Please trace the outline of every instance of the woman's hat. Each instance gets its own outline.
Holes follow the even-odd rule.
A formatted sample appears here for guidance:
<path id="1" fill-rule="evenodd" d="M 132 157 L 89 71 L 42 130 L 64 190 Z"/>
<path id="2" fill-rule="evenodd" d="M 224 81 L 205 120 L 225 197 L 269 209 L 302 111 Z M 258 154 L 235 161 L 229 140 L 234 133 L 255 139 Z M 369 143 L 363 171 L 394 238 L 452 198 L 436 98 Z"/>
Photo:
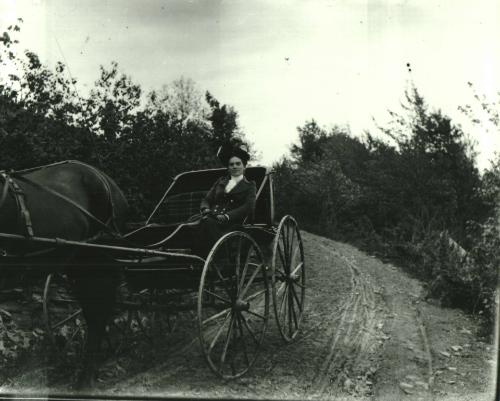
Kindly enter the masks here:
<path id="1" fill-rule="evenodd" d="M 242 144 L 236 145 L 226 144 L 219 147 L 217 154 L 217 156 L 224 166 L 228 166 L 230 157 L 237 157 L 242 160 L 243 163 L 246 164 L 250 158 L 247 147 Z"/>

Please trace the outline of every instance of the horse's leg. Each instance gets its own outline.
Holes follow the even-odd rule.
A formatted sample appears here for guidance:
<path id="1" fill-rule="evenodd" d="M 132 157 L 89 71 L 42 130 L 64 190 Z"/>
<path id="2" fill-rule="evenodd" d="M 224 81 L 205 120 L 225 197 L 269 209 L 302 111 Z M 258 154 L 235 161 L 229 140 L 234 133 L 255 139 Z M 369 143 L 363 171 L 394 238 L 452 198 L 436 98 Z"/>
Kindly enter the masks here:
<path id="1" fill-rule="evenodd" d="M 115 291 L 118 281 L 118 277 L 109 273 L 98 273 L 96 274 L 88 273 L 84 276 L 80 276 L 75 280 L 76 292 L 78 298 L 87 324 L 87 335 L 83 365 L 83 369 L 77 383 L 77 387 L 92 387 L 97 377 L 97 373 L 99 364 L 102 359 L 101 350 L 102 341 L 104 337 L 106 325 L 108 323 L 115 301 Z"/>

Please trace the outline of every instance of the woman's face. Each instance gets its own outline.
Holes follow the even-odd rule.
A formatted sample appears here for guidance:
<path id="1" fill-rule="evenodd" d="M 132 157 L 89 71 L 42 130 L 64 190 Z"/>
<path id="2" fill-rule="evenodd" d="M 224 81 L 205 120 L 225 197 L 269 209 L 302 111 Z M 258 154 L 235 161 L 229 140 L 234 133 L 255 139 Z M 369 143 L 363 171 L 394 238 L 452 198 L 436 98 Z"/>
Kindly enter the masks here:
<path id="1" fill-rule="evenodd" d="M 234 156 L 229 159 L 228 168 L 229 172 L 231 176 L 236 177 L 241 175 L 244 173 L 245 167 L 241 159 L 235 156 Z"/>

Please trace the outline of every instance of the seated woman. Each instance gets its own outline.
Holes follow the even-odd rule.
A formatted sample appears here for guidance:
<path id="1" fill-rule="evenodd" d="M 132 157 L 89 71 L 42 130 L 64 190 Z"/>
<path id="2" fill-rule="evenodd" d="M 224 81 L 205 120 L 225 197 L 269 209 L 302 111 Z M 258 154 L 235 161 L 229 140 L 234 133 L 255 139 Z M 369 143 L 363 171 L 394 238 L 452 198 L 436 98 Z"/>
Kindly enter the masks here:
<path id="1" fill-rule="evenodd" d="M 250 157 L 247 151 L 241 146 L 231 146 L 227 145 L 220 148 L 217 154 L 218 158 L 228 168 L 228 174 L 217 180 L 201 202 L 200 208 L 201 217 L 196 228 L 194 241 L 195 251 L 200 257 L 205 257 L 218 239 L 224 234 L 234 229 L 243 223 L 246 217 L 253 214 L 256 197 L 256 185 L 245 178 L 244 174 L 247 163 Z"/>

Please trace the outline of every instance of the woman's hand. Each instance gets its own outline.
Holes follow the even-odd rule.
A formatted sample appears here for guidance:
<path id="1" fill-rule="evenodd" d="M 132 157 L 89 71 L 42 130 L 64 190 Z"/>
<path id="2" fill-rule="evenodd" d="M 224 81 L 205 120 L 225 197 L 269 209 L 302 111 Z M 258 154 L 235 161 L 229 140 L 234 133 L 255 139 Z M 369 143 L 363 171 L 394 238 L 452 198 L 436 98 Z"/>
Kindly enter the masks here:
<path id="1" fill-rule="evenodd" d="M 201 210 L 201 215 L 204 216 L 205 216 L 211 213 L 211 210 L 208 208 L 203 208 L 205 209 Z"/>
<path id="2" fill-rule="evenodd" d="M 216 217 L 218 223 L 221 224 L 228 222 L 229 220 L 228 216 L 224 214 L 218 214 Z"/>

